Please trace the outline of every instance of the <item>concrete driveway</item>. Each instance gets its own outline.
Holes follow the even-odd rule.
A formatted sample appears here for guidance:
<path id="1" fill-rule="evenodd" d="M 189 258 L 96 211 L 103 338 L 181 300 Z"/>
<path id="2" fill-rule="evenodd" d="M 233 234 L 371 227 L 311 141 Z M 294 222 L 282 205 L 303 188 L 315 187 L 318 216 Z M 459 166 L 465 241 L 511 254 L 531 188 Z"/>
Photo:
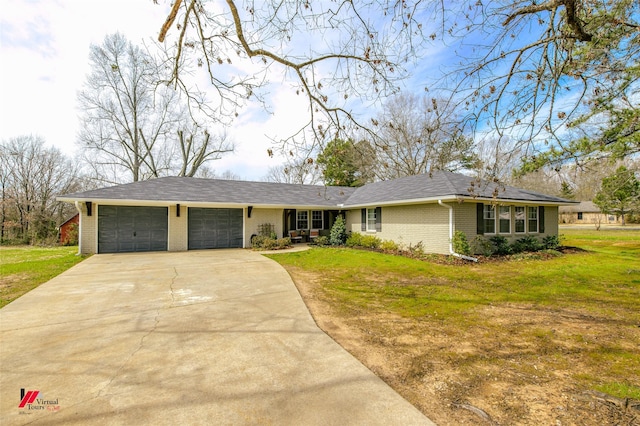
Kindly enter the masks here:
<path id="1" fill-rule="evenodd" d="M 214 250 L 195 252 L 95 255 L 0 310 L 0 417 L 2 424 L 142 424 L 165 425 L 188 424 L 286 424 L 305 425 L 384 424 L 415 425 L 434 424 L 315 326 L 287 272 L 276 263 L 248 250 Z"/>

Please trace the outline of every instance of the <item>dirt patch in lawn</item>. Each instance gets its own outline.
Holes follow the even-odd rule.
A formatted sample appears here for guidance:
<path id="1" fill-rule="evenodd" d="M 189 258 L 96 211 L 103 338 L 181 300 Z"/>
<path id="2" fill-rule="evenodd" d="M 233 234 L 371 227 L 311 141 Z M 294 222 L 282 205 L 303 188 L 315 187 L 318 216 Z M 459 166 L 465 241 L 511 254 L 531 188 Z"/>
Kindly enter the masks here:
<path id="1" fill-rule="evenodd" d="M 498 306 L 483 306 L 474 313 L 480 320 L 463 327 L 435 319 L 407 318 L 378 310 L 340 306 L 319 284 L 321 277 L 298 268 L 287 267 L 318 326 L 438 425 L 478 424 L 565 425 L 640 425 L 640 402 L 632 400 L 623 400 L 590 389 L 583 385 L 582 379 L 597 374 L 598 352 L 610 348 L 621 350 L 637 348 L 640 337 L 638 325 L 626 324 L 624 318 L 600 317 L 569 310 L 558 311 L 535 306 L 507 304 Z"/>

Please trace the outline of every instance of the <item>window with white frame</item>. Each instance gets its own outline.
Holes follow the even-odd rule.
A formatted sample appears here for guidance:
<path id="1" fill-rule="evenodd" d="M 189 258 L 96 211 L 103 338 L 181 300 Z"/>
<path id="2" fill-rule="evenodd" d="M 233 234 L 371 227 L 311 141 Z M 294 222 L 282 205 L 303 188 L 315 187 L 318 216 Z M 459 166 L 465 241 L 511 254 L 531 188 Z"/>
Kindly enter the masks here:
<path id="1" fill-rule="evenodd" d="M 324 213 L 323 211 L 315 210 L 316 211 L 312 211 L 312 224 L 311 228 L 314 229 L 324 229 L 323 222 Z"/>
<path id="2" fill-rule="evenodd" d="M 297 228 L 295 229 L 308 229 L 308 211 L 299 210 L 298 212 L 297 210 Z"/>
<path id="3" fill-rule="evenodd" d="M 511 206 L 499 206 L 499 233 L 511 233 Z"/>
<path id="4" fill-rule="evenodd" d="M 376 231 L 376 209 L 374 208 L 368 208 L 367 211 L 367 223 L 366 230 L 369 231 Z"/>
<path id="5" fill-rule="evenodd" d="M 515 232 L 518 233 L 525 233 L 526 231 L 526 214 L 525 207 L 523 206 L 516 206 L 515 209 Z"/>
<path id="6" fill-rule="evenodd" d="M 537 233 L 538 231 L 538 207 L 529 207 L 527 208 L 528 228 L 528 232 L 531 233 Z"/>
<path id="7" fill-rule="evenodd" d="M 485 204 L 483 212 L 484 226 L 484 233 L 491 234 L 495 233 L 495 206 L 489 204 Z"/>

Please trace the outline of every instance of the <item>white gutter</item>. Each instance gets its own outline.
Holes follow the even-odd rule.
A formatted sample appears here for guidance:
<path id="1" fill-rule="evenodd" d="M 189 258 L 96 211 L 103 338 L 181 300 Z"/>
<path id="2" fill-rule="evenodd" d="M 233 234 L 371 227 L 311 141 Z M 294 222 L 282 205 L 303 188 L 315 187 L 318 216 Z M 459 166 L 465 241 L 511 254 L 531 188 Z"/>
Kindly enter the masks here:
<path id="1" fill-rule="evenodd" d="M 478 259 L 473 257 L 468 256 L 457 253 L 453 250 L 453 228 L 454 224 L 453 217 L 453 207 L 447 204 L 443 203 L 441 199 L 439 199 L 438 204 L 449 209 L 449 248 L 450 254 L 456 257 L 475 262 L 478 262 Z"/>
<path id="2" fill-rule="evenodd" d="M 78 251 L 77 255 L 81 255 L 82 253 L 82 221 L 83 223 L 82 216 L 82 210 L 79 204 L 80 203 L 79 201 L 75 201 L 75 206 L 79 214 L 78 229 Z"/>

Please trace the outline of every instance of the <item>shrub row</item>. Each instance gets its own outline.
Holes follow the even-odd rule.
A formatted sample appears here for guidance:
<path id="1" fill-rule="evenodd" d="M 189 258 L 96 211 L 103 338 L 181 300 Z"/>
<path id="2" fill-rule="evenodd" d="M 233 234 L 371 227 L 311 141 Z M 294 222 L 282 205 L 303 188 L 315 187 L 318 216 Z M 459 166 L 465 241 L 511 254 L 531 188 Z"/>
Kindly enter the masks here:
<path id="1" fill-rule="evenodd" d="M 478 254 L 486 256 L 515 254 L 525 252 L 534 252 L 542 250 L 557 250 L 561 245 L 559 236 L 546 236 L 540 240 L 533 236 L 526 236 L 511 243 L 503 236 L 495 236 L 488 239 L 478 235 L 470 243 L 463 232 L 457 230 L 452 240 L 453 248 L 456 253 L 467 255 Z M 382 240 L 376 236 L 357 233 L 351 233 L 346 240 L 346 247 L 371 249 L 391 253 L 407 255 L 414 257 L 423 257 L 425 253 L 421 242 L 415 245 L 404 246 L 390 240 Z"/>
<path id="2" fill-rule="evenodd" d="M 406 246 L 391 240 L 383 240 L 373 235 L 369 235 L 358 233 L 351 233 L 346 240 L 346 246 L 352 248 L 362 248 L 382 251 L 386 253 L 399 254 L 411 257 L 423 257 L 425 254 L 422 242 L 412 245 Z"/>
<path id="3" fill-rule="evenodd" d="M 256 249 L 267 250 L 272 250 L 283 249 L 287 248 L 291 246 L 291 240 L 289 237 L 281 238 L 273 238 L 269 235 L 257 235 L 252 238 L 251 241 L 252 248 Z"/>
<path id="4" fill-rule="evenodd" d="M 561 245 L 561 241 L 560 237 L 553 235 L 545 236 L 540 240 L 534 236 L 529 235 L 518 239 L 511 244 L 505 236 L 495 236 L 488 238 L 480 236 L 474 238 L 469 245 L 469 251 L 486 256 L 499 255 L 501 256 L 526 252 L 534 252 L 544 250 L 557 250 Z"/>

